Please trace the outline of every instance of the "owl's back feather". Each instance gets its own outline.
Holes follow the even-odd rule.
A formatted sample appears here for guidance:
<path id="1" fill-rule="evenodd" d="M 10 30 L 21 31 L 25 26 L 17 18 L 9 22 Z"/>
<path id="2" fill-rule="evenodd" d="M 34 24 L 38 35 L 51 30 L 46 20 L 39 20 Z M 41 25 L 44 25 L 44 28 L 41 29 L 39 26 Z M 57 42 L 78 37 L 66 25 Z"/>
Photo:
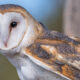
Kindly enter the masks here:
<path id="1" fill-rule="evenodd" d="M 49 68 L 47 69 L 49 69 L 53 72 L 59 73 L 60 75 L 64 75 L 64 76 L 69 78 L 73 80 L 79 80 L 80 78 L 80 42 L 79 40 L 75 40 L 70 38 L 69 37 L 64 35 L 61 33 L 54 31 L 45 31 L 45 33 L 41 36 L 31 45 L 27 48 L 26 47 L 25 51 L 28 56 L 30 56 L 36 60 L 42 63 L 43 64 L 45 64 L 43 65 Z M 39 65 L 38 62 L 37 64 Z"/>

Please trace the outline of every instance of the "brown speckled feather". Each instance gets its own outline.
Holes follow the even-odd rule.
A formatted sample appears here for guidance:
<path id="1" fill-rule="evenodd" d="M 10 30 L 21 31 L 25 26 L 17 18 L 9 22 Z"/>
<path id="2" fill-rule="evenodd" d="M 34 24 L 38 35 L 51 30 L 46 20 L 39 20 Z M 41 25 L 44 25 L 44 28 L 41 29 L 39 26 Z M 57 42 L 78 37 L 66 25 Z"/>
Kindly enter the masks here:
<path id="1" fill-rule="evenodd" d="M 73 80 L 80 80 L 80 41 L 76 39 L 75 40 L 70 38 L 69 37 L 57 32 L 53 31 L 46 31 L 43 35 L 38 38 L 34 43 L 27 48 L 25 50 L 26 54 L 33 57 L 35 59 L 39 61 L 45 65 L 46 66 L 53 71 L 54 71 L 67 77 Z"/>

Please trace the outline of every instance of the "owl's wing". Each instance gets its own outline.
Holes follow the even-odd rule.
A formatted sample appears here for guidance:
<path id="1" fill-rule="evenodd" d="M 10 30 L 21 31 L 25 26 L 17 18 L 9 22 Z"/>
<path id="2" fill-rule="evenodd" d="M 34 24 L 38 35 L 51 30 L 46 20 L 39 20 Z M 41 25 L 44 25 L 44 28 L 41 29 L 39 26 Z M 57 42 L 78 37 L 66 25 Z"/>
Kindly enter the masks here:
<path id="1" fill-rule="evenodd" d="M 80 41 L 78 39 L 74 40 L 70 38 L 69 37 L 57 32 L 53 31 L 50 31 L 46 32 L 42 35 L 44 36 L 39 37 L 32 45 L 25 49 L 25 54 L 31 58 L 36 64 L 46 69 L 56 73 L 60 75 L 62 75 L 69 78 L 73 80 L 80 80 Z"/>

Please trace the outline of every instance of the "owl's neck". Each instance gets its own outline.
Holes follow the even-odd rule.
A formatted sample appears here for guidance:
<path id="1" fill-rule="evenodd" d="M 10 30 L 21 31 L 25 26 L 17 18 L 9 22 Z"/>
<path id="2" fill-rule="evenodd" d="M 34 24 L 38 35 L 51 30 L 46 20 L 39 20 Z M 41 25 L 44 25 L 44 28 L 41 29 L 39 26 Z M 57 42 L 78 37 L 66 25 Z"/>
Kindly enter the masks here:
<path id="1" fill-rule="evenodd" d="M 20 79 L 21 80 L 37 80 L 36 76 L 37 74 L 38 73 L 40 68 L 34 63 L 26 56 L 24 55 L 17 55 L 12 58 L 8 58 L 8 59 L 14 66 L 15 67 L 16 67 L 17 72 Z M 39 68 L 38 70 L 37 68 L 38 68 Z M 36 74 L 36 72 L 37 72 L 37 73 Z"/>
<path id="2" fill-rule="evenodd" d="M 13 55 L 8 56 L 7 58 L 13 66 L 17 68 L 17 69 L 21 67 L 21 66 L 25 64 L 25 62 L 28 57 L 20 53 L 15 53 L 15 55 L 11 56 Z"/>

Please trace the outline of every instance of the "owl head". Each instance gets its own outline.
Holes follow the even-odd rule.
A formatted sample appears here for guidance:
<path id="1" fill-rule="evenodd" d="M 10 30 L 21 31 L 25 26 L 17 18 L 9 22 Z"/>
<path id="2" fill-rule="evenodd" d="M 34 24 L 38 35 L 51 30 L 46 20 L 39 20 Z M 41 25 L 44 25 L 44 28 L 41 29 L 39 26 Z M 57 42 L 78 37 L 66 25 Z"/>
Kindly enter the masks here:
<path id="1" fill-rule="evenodd" d="M 25 9 L 17 5 L 9 4 L 5 4 L 7 5 L 0 5 L 0 49 L 4 50 L 8 50 L 19 47 L 31 45 L 29 44 L 33 43 L 34 39 L 36 39 L 36 38 L 39 34 L 40 32 L 41 34 L 42 29 L 41 25 L 28 13 Z"/>

